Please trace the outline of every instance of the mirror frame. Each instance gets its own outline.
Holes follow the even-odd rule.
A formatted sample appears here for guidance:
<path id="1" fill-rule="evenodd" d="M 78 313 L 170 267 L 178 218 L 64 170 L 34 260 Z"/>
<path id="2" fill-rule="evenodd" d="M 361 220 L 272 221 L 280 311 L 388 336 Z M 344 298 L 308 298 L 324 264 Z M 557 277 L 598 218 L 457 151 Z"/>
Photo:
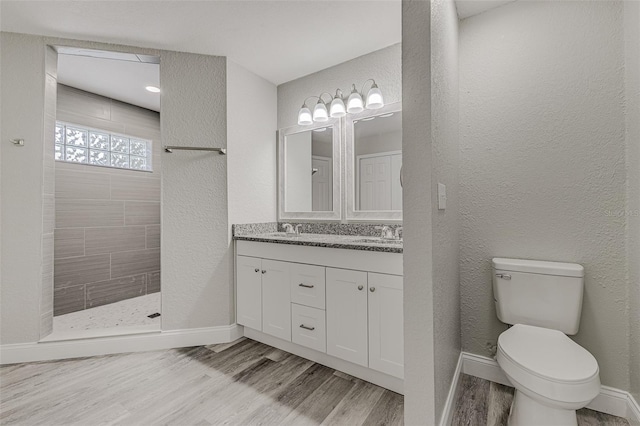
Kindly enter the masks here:
<path id="1" fill-rule="evenodd" d="M 278 221 L 285 220 L 298 221 L 310 220 L 339 221 L 341 217 L 342 182 L 341 178 L 342 168 L 342 123 L 340 119 L 334 118 L 322 123 L 315 123 L 311 125 L 297 125 L 278 130 Z M 332 158 L 333 176 L 332 211 L 287 212 L 285 208 L 286 204 L 286 169 L 285 165 L 286 157 L 286 136 L 306 131 L 310 131 L 323 127 L 332 127 Z"/>
<path id="2" fill-rule="evenodd" d="M 375 110 L 365 110 L 357 114 L 350 114 L 346 115 L 345 130 L 346 135 L 345 140 L 345 184 L 346 188 L 345 195 L 345 207 L 346 205 L 345 219 L 350 222 L 370 222 L 401 223 L 403 216 L 402 210 L 379 211 L 365 211 L 355 210 L 355 141 L 354 122 L 365 118 L 378 116 L 384 114 L 402 112 L 402 102 L 395 102 Z"/>

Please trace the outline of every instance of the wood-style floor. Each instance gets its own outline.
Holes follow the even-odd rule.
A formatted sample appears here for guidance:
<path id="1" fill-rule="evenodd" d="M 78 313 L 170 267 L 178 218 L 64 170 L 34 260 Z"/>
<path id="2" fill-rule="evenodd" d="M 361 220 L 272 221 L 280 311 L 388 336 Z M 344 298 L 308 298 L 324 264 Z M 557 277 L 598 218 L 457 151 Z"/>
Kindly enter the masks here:
<path id="1" fill-rule="evenodd" d="M 468 375 L 462 374 L 460 380 L 455 410 L 451 426 L 506 426 L 510 408 L 514 392 L 513 388 L 502 385 Z M 587 409 L 580 409 L 577 416 L 579 426 L 629 426 L 628 421 L 623 418 L 613 416 Z"/>
<path id="2" fill-rule="evenodd" d="M 0 371 L 0 425 L 181 425 L 315 425 L 320 424 L 343 425 L 401 425 L 403 421 L 403 396 L 296 356 L 248 339 L 241 339 L 229 344 L 48 362 L 18 364 L 2 367 Z"/>

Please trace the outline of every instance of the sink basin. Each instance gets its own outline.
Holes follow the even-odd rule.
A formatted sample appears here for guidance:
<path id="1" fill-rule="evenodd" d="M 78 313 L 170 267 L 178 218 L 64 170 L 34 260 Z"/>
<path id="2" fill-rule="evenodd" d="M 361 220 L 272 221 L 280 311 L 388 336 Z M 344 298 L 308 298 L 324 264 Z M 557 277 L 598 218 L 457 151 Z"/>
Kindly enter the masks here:
<path id="1" fill-rule="evenodd" d="M 354 242 L 362 243 L 366 243 L 385 244 L 401 244 L 403 240 L 391 240 L 373 237 L 369 237 L 371 238 L 365 238 L 357 240 Z"/>

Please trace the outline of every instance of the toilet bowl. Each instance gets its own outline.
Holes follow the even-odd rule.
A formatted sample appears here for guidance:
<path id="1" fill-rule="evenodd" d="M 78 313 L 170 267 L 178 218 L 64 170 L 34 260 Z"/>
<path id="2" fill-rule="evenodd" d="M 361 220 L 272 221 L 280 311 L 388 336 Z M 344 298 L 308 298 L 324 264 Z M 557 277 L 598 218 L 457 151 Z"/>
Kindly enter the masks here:
<path id="1" fill-rule="evenodd" d="M 497 362 L 515 387 L 516 391 L 509 418 L 509 426 L 577 425 L 576 410 L 585 406 L 597 396 L 600 390 L 599 368 L 596 359 L 591 354 L 560 331 L 531 325 L 516 324 L 500 335 L 498 339 Z"/>

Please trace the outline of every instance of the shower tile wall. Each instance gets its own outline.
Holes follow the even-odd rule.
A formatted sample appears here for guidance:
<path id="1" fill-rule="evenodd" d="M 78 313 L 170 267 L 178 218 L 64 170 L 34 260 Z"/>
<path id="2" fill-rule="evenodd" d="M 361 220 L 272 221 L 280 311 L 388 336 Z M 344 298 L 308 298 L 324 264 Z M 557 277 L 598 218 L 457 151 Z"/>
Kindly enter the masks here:
<path id="1" fill-rule="evenodd" d="M 141 172 L 56 162 L 55 183 L 54 286 L 54 315 L 60 315 L 120 301 L 126 299 L 160 291 L 160 175 L 161 147 L 159 113 L 58 84 L 57 120 L 153 140 L 153 172 Z"/>

